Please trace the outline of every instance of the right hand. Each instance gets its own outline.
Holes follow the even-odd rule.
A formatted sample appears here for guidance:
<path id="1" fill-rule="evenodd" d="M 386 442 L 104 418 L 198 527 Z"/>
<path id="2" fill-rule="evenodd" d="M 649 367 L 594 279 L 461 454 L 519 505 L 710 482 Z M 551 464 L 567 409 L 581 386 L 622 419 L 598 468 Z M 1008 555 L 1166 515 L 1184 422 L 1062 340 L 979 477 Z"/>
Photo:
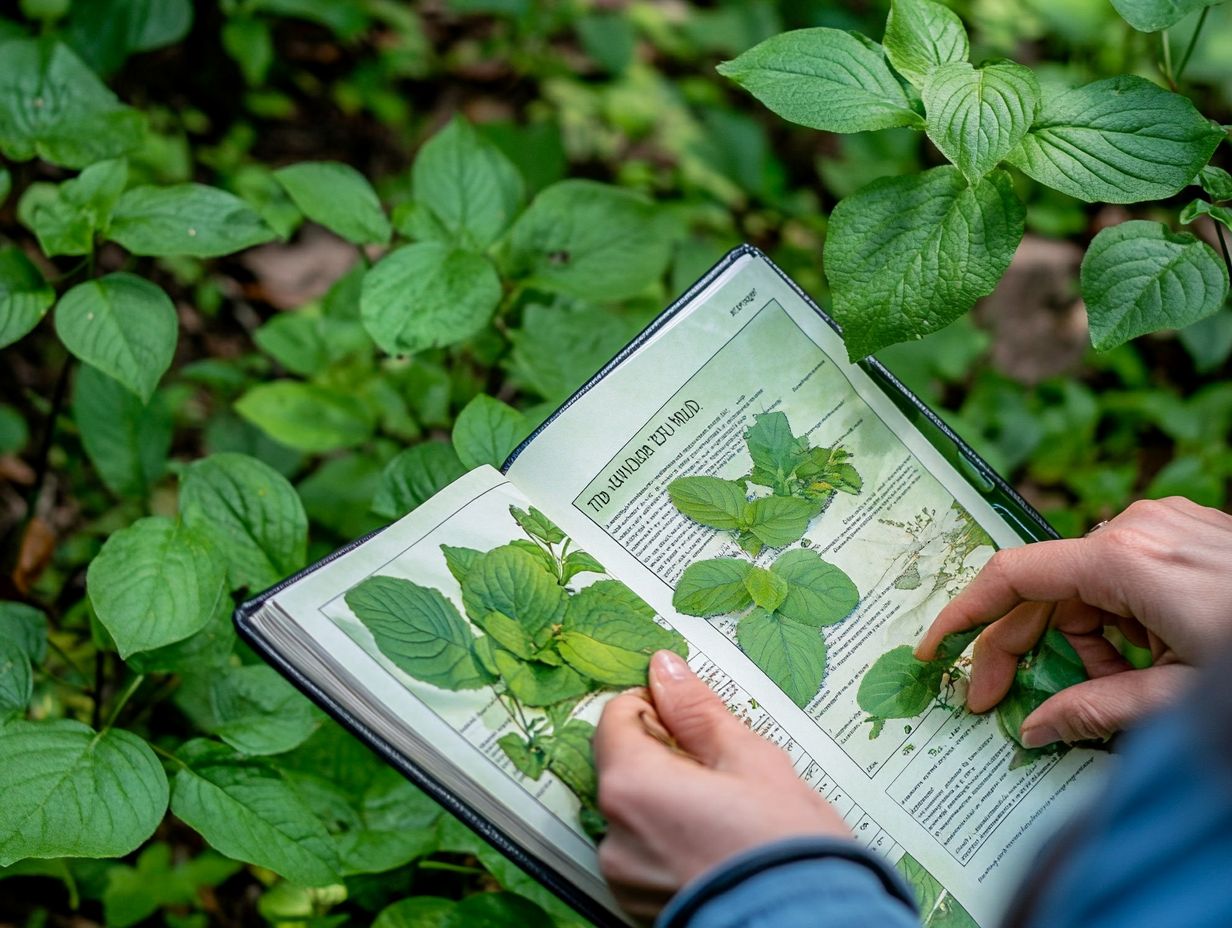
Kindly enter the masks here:
<path id="1" fill-rule="evenodd" d="M 1232 516 L 1176 496 L 1165 500 L 1136 502 L 1093 534 L 1078 539 L 1049 541 L 998 551 L 971 584 L 942 610 L 915 651 L 919 659 L 932 659 L 943 636 L 991 623 L 976 641 L 967 704 L 976 713 L 990 710 L 1004 697 L 1012 683 L 1019 657 L 1031 650 L 1050 626 L 1064 633 L 1082 659 L 1090 679 L 1053 695 L 1023 722 L 1021 735 L 1026 746 L 1105 738 L 1175 696 L 1198 666 L 1210 659 L 1232 636 Z M 1103 634 L 1106 626 L 1118 627 L 1132 643 L 1151 649 L 1153 665 L 1134 670 Z"/>

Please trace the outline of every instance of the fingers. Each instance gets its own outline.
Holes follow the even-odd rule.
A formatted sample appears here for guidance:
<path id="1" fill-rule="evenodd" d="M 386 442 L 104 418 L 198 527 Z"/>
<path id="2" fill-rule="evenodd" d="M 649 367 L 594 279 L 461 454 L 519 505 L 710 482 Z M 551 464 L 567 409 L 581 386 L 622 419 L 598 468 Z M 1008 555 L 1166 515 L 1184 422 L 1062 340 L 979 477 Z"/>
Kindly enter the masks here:
<path id="1" fill-rule="evenodd" d="M 679 655 L 669 651 L 659 651 L 653 656 L 650 667 L 650 690 L 658 717 L 683 751 L 710 767 L 720 767 L 725 754 L 730 753 L 734 744 L 744 744 L 750 731 L 732 715 L 719 697 L 693 672 Z"/>
<path id="2" fill-rule="evenodd" d="M 667 752 L 667 748 L 649 732 L 643 721 L 643 713 L 653 713 L 654 709 L 649 701 L 645 689 L 628 690 L 610 700 L 605 706 L 592 741 L 596 764 L 600 772 L 611 765 L 614 760 L 628 761 L 635 766 L 646 758 L 652 758 L 660 752 Z"/>

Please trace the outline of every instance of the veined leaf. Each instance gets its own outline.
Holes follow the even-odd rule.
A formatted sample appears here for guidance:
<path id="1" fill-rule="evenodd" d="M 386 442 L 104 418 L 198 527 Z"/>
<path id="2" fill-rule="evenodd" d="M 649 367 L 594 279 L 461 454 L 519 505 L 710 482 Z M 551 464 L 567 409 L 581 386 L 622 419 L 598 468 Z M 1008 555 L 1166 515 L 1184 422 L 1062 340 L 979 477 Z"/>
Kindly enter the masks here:
<path id="1" fill-rule="evenodd" d="M 557 544 L 565 540 L 565 534 L 539 510 L 531 505 L 527 511 L 515 506 L 511 506 L 509 511 L 512 517 L 523 530 L 538 540 L 550 545 Z"/>
<path id="2" fill-rule="evenodd" d="M 457 905 L 454 900 L 441 897 L 425 896 L 416 896 L 402 899 L 381 910 L 372 924 L 372 928 L 445 928 L 449 917 Z"/>
<path id="3" fill-rule="evenodd" d="M 31 659 L 20 642 L 0 637 L 0 729 L 11 717 L 23 715 L 32 695 L 33 681 Z"/>
<path id="4" fill-rule="evenodd" d="M 710 476 L 679 477 L 668 485 L 668 495 L 673 505 L 685 516 L 710 527 L 721 530 L 735 530 L 741 527 L 745 515 L 746 497 L 741 485 L 732 481 Z"/>
<path id="5" fill-rule="evenodd" d="M 152 50 L 179 42 L 188 32 L 193 20 L 193 8 L 190 0 L 97 0 L 91 3 L 70 5 L 65 31 L 65 38 L 93 68 L 104 75 L 110 75 L 133 53 Z"/>
<path id="6" fill-rule="evenodd" d="M 788 595 L 788 584 L 780 575 L 756 566 L 751 566 L 749 571 L 744 575 L 744 585 L 755 605 L 769 612 L 778 610 Z"/>
<path id="7" fill-rule="evenodd" d="M 969 56 L 969 40 L 965 29 L 957 14 L 945 6 L 932 0 L 892 0 L 883 42 L 886 55 L 894 68 L 915 86 L 921 88 L 932 70 L 940 65 L 967 61 Z"/>
<path id="8" fill-rule="evenodd" d="M 502 546 L 486 553 L 469 570 L 462 585 L 462 596 L 467 613 L 477 621 L 493 612 L 509 617 L 523 629 L 538 648 L 546 643 L 552 624 L 560 624 L 569 596 L 539 561 L 526 552 L 512 546 Z"/>
<path id="9" fill-rule="evenodd" d="M 106 229 L 113 209 L 127 182 L 128 168 L 124 158 L 95 163 L 84 169 L 79 176 L 58 185 L 35 183 L 26 189 L 18 205 L 18 215 L 23 224 L 34 231 L 45 254 L 49 256 L 89 254 L 95 247 L 95 235 Z"/>
<path id="10" fill-rule="evenodd" d="M 562 565 L 563 569 L 561 583 L 566 584 L 576 575 L 582 573 L 591 573 L 606 574 L 606 568 L 587 552 L 580 549 L 576 549 L 569 552 L 563 560 Z"/>
<path id="11" fill-rule="evenodd" d="M 511 732 L 498 739 L 498 743 L 504 753 L 521 773 L 533 780 L 538 780 L 547 768 L 547 755 L 545 749 L 537 745 L 533 745 L 517 733 Z"/>
<path id="12" fill-rule="evenodd" d="M 379 515 L 393 519 L 400 518 L 465 473 L 466 469 L 452 446 L 438 441 L 431 441 L 415 445 L 401 452 L 389 461 L 382 473 L 380 485 L 372 504 L 372 510 Z"/>
<path id="13" fill-rule="evenodd" d="M 551 743 L 548 762 L 549 770 L 558 777 L 587 805 L 593 805 L 597 795 L 597 778 L 594 761 L 592 743 L 595 730 L 593 725 L 581 719 L 570 719 L 565 725 L 556 731 Z M 459 923 L 458 928 L 470 928 L 472 922 Z M 543 924 L 542 920 L 520 924 Z"/>
<path id="14" fill-rule="evenodd" d="M 345 358 L 371 356 L 373 349 L 372 341 L 358 319 L 331 317 L 306 308 L 276 315 L 253 332 L 253 339 L 262 350 L 288 371 L 309 378 Z"/>
<path id="15" fill-rule="evenodd" d="M 654 622 L 654 611 L 623 584 L 614 580 L 605 580 L 591 585 L 569 598 L 558 648 L 566 663 L 590 679 L 613 686 L 645 685 L 650 658 L 657 650 L 668 649 L 687 657 L 687 646 L 680 635 Z"/>
<path id="16" fill-rule="evenodd" d="M 1213 201 L 1220 202 L 1232 200 L 1232 174 L 1225 170 L 1208 164 L 1199 171 L 1199 182 L 1203 189 Z"/>
<path id="17" fill-rule="evenodd" d="M 198 728 L 217 736 L 245 755 L 277 754 L 293 749 L 308 739 L 321 724 L 324 718 L 308 700 L 271 667 L 260 664 L 186 673 L 175 695 L 176 704 Z"/>
<path id="18" fill-rule="evenodd" d="M 1206 7 L 1215 5 L 1222 0 L 1112 0 L 1112 5 L 1122 17 L 1135 29 L 1141 32 L 1156 32 L 1166 29 L 1179 22 L 1191 13 Z"/>
<path id="19" fill-rule="evenodd" d="M 43 612 L 36 608 L 23 603 L 7 601 L 0 601 L 0 638 L 16 644 L 27 657 L 31 663 L 38 664 L 45 658 L 48 646 L 48 622 Z"/>
<path id="20" fill-rule="evenodd" d="M 1212 204 L 1204 200 L 1196 199 L 1185 206 L 1178 217 L 1183 224 L 1189 224 L 1199 217 L 1205 215 L 1232 231 L 1232 207 Z"/>
<path id="21" fill-rule="evenodd" d="M 198 184 L 181 184 L 166 187 L 142 186 L 130 189 L 121 196 L 113 210 L 107 236 L 134 254 L 162 257 L 167 256 L 218 257 L 273 240 L 276 236 L 255 211 L 235 195 L 219 189 Z"/>
<path id="22" fill-rule="evenodd" d="M 499 648 L 494 650 L 494 661 L 510 693 L 524 706 L 541 707 L 580 697 L 590 690 L 590 682 L 569 666 L 549 666 L 537 662 L 520 660 L 509 652 Z"/>
<path id="23" fill-rule="evenodd" d="M 452 441 L 460 459 L 467 468 L 474 468 L 486 464 L 497 468 L 530 430 L 530 424 L 525 415 L 502 402 L 484 394 L 477 394 L 460 412 L 453 427 Z"/>
<path id="24" fill-rule="evenodd" d="M 786 414 L 777 412 L 756 414 L 753 423 L 744 433 L 744 439 L 756 472 L 763 471 L 774 479 L 774 483 L 769 485 L 774 488 L 790 477 L 808 450 L 807 438 L 793 436 Z"/>
<path id="25" fill-rule="evenodd" d="M 239 414 L 260 428 L 275 440 L 289 447 L 308 452 L 322 452 L 359 445 L 370 438 L 375 427 L 375 418 L 369 407 L 353 395 L 314 384 L 291 380 L 278 380 L 255 385 L 235 402 L 234 407 Z"/>
<path id="26" fill-rule="evenodd" d="M 673 608 L 684 614 L 704 617 L 738 612 L 752 604 L 752 597 L 744 583 L 744 579 L 752 568 L 750 562 L 737 558 L 717 558 L 692 562 L 688 565 L 677 583 L 673 597 Z"/>
<path id="27" fill-rule="evenodd" d="M 87 364 L 82 364 L 76 373 L 73 392 L 72 411 L 86 453 L 102 481 L 116 495 L 129 498 L 144 498 L 165 472 L 173 431 L 172 415 L 164 396 L 156 392 L 147 405 L 120 383 Z"/>
<path id="28" fill-rule="evenodd" d="M 944 64 L 932 70 L 921 91 L 926 111 L 926 130 L 929 137 L 943 154 L 973 183 L 987 174 L 1017 146 L 1029 129 L 1037 113 L 1040 99 L 1039 84 L 1030 69 L 1004 60 L 976 69 L 966 62 Z"/>
<path id="29" fill-rule="evenodd" d="M 441 550 L 446 562 L 446 566 L 459 585 L 463 583 L 467 574 L 483 555 L 484 552 L 472 548 L 441 545 Z"/>
<path id="30" fill-rule="evenodd" d="M 365 177 L 349 165 L 336 162 L 303 162 L 274 171 L 275 177 L 305 216 L 355 244 L 387 244 L 391 234 L 391 227 L 375 191 Z"/>
<path id="31" fill-rule="evenodd" d="M 743 527 L 765 545 L 772 548 L 782 547 L 801 539 L 816 511 L 809 501 L 792 497 L 770 496 L 755 500 L 747 504 L 747 521 Z"/>
<path id="32" fill-rule="evenodd" d="M 834 624 L 849 616 L 859 602 L 859 592 L 847 574 L 836 566 L 825 561 L 814 551 L 801 548 L 786 552 L 777 559 L 769 570 L 787 583 L 786 595 L 777 609 L 782 616 L 805 625 L 820 627 Z"/>
<path id="33" fill-rule="evenodd" d="M 861 709 L 878 719 L 914 718 L 927 710 L 939 693 L 947 663 L 941 660 L 926 662 L 915 658 L 911 647 L 904 645 L 895 648 L 881 656 L 865 674 L 861 681 L 857 694 L 857 702 Z"/>
<path id="34" fill-rule="evenodd" d="M 826 666 L 826 645 L 819 631 L 756 607 L 738 621 L 737 640 L 743 652 L 795 703 L 802 708 L 806 707 L 817 693 L 824 678 Z"/>
<path id="35" fill-rule="evenodd" d="M 1021 743 L 1021 727 L 1026 718 L 1055 693 L 1086 680 L 1087 676 L 1084 665 L 1064 634 L 1054 629 L 1049 629 L 1033 651 L 1020 660 L 1011 689 L 996 708 L 998 721 L 1006 735 L 1026 751 L 1031 759 L 1047 753 L 1055 753 L 1059 746 L 1053 745 L 1038 749 L 1027 749 Z"/>
<path id="36" fill-rule="evenodd" d="M 20 249 L 11 247 L 0 249 L 0 349 L 14 343 L 35 327 L 54 301 L 54 291 L 46 282 L 39 271 Z"/>

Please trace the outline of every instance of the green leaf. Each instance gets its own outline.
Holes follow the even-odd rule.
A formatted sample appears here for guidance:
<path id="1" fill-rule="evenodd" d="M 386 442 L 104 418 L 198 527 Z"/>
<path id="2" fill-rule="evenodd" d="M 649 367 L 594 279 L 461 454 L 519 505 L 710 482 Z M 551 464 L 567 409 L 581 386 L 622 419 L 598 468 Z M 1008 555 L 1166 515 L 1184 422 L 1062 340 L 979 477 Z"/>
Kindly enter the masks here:
<path id="1" fill-rule="evenodd" d="M 466 469 L 452 446 L 442 442 L 431 441 L 419 444 L 401 452 L 388 462 L 382 474 L 380 485 L 372 505 L 373 512 L 388 518 L 400 518 L 465 473 Z"/>
<path id="2" fill-rule="evenodd" d="M 1160 223 L 1133 219 L 1101 231 L 1091 243 L 1081 265 L 1081 287 L 1088 314 L 1092 341 L 1097 350 L 1107 350 L 1143 334 L 1165 328 L 1180 328 L 1218 312 L 1228 294 L 1229 282 L 1226 266 L 1212 248 L 1189 233 L 1174 233 Z"/>
<path id="3" fill-rule="evenodd" d="M 559 653 L 569 665 L 585 676 L 604 684 L 615 686 L 645 686 L 650 657 L 658 650 L 668 649 L 687 657 L 687 646 L 680 635 L 654 622 L 654 610 L 618 580 L 597 581 L 569 598 L 558 647 Z"/>
<path id="4" fill-rule="evenodd" d="M 674 479 L 668 486 L 668 495 L 673 505 L 685 516 L 710 527 L 721 530 L 735 530 L 741 527 L 747 503 L 744 488 L 736 482 L 710 476 L 692 476 Z"/>
<path id="5" fill-rule="evenodd" d="M 802 548 L 786 552 L 777 558 L 769 570 L 788 584 L 786 595 L 777 611 L 784 617 L 809 626 L 822 627 L 837 623 L 851 614 L 859 600 L 859 591 L 848 575 L 838 567 L 825 561 L 814 551 Z"/>
<path id="6" fill-rule="evenodd" d="M 247 203 L 230 193 L 216 188 L 190 183 L 164 187 L 142 186 L 128 190 L 120 198 L 113 211 L 107 236 L 134 254 L 161 257 L 189 256 L 203 258 L 222 256 L 275 239 L 276 235 Z"/>
<path id="7" fill-rule="evenodd" d="M 487 553 L 469 570 L 462 585 L 463 601 L 468 615 L 478 622 L 491 613 L 497 613 L 513 620 L 526 633 L 537 648 L 546 644 L 552 625 L 560 623 L 569 596 L 538 560 L 526 552 L 511 546 L 503 546 Z"/>
<path id="8" fill-rule="evenodd" d="M 941 660 L 927 662 L 915 659 L 911 646 L 904 645 L 897 647 L 882 655 L 864 675 L 857 693 L 857 702 L 861 709 L 875 717 L 883 719 L 914 718 L 927 710 L 939 693 L 947 664 Z"/>
<path id="9" fill-rule="evenodd" d="M 9 406 L 0 403 L 0 454 L 19 453 L 27 446 L 30 437 L 25 418 L 16 410 Z"/>
<path id="10" fill-rule="evenodd" d="M 49 256 L 90 254 L 95 248 L 95 236 L 106 229 L 113 209 L 127 182 L 128 168 L 125 160 L 118 159 L 95 163 L 84 169 L 79 176 L 58 185 L 36 183 L 29 186 L 18 203 L 18 215 L 23 224 L 34 231 L 45 254 Z"/>
<path id="11" fill-rule="evenodd" d="M 779 575 L 757 566 L 752 566 L 744 577 L 744 585 L 755 605 L 769 612 L 777 611 L 787 597 L 789 588 L 787 582 Z"/>
<path id="12" fill-rule="evenodd" d="M 177 753 L 187 765 L 174 776 L 170 808 L 175 815 L 199 833 L 216 850 L 229 857 L 269 869 L 302 886 L 322 886 L 339 882 L 339 862 L 336 844 L 303 800 L 277 772 L 259 762 L 242 760 L 221 746 L 201 741 L 190 742 Z"/>
<path id="13" fill-rule="evenodd" d="M 573 309 L 532 303 L 523 310 L 521 327 L 508 332 L 513 348 L 505 364 L 516 379 L 530 390 L 549 400 L 563 400 L 605 364 L 618 350 L 635 336 L 640 327 L 635 317 L 595 307 L 577 307 Z"/>
<path id="14" fill-rule="evenodd" d="M 519 526 L 530 536 L 549 545 L 557 544 L 565 540 L 565 534 L 539 510 L 532 506 L 527 511 L 515 506 L 510 506 L 510 513 Z"/>
<path id="15" fill-rule="evenodd" d="M 512 732 L 501 737 L 498 741 L 499 746 L 518 771 L 533 780 L 538 780 L 547 768 L 547 754 L 543 748 L 524 739 L 521 735 Z"/>
<path id="16" fill-rule="evenodd" d="M 13 344 L 34 328 L 54 301 L 54 291 L 46 282 L 36 266 L 16 247 L 0 248 L 0 348 Z"/>
<path id="17" fill-rule="evenodd" d="M 18 162 L 37 157 L 64 167 L 79 168 L 120 154 L 141 144 L 145 129 L 145 119 L 139 112 L 123 105 L 70 49 L 52 39 L 0 39 L 0 153 Z"/>
<path id="18" fill-rule="evenodd" d="M 1203 189 L 1213 201 L 1219 202 L 1232 200 L 1232 174 L 1225 170 L 1208 164 L 1199 171 L 1199 182 Z"/>
<path id="19" fill-rule="evenodd" d="M 355 826 L 337 836 L 344 875 L 363 873 L 383 873 L 437 850 L 439 826 L 443 811 L 437 803 L 392 769 L 382 767 L 377 770 L 359 798 L 358 810 L 359 816 Z"/>
<path id="20" fill-rule="evenodd" d="M 310 377 L 346 358 L 372 356 L 372 342 L 362 324 L 353 319 L 341 319 L 302 309 L 276 315 L 255 331 L 252 336 L 258 346 L 288 371 L 303 377 Z"/>
<path id="21" fill-rule="evenodd" d="M 819 631 L 756 607 L 738 621 L 737 640 L 744 653 L 795 703 L 802 708 L 806 707 L 817 693 L 824 678 L 826 667 L 826 644 Z"/>
<path id="22" fill-rule="evenodd" d="M 24 858 L 111 857 L 127 854 L 145 841 L 162 820 L 167 807 L 168 787 L 164 771 L 150 747 L 138 736 L 116 728 L 100 733 L 74 720 L 35 722 L 14 721 L 0 729 L 0 795 L 0 868 Z"/>
<path id="23" fill-rule="evenodd" d="M 499 468 L 509 454 L 530 431 L 531 425 L 524 415 L 503 402 L 483 394 L 477 394 L 460 412 L 453 428 L 452 441 L 459 458 L 468 469 L 486 464 Z"/>
<path id="24" fill-rule="evenodd" d="M 957 14 L 944 5 L 928 0 L 892 0 L 883 42 L 886 55 L 896 70 L 918 88 L 922 87 L 932 70 L 939 66 L 969 60 L 969 40 L 965 29 Z"/>
<path id="25" fill-rule="evenodd" d="M 551 920 L 541 907 L 519 896 L 505 892 L 480 892 L 465 898 L 458 902 L 446 920 L 441 923 L 441 928 L 507 928 L 514 925 L 527 926 L 549 925 Z"/>
<path id="26" fill-rule="evenodd" d="M 439 592 L 398 578 L 374 576 L 363 581 L 344 595 L 347 605 L 370 631 L 380 651 L 402 670 L 414 678 L 444 689 L 456 690 L 475 689 L 489 684 L 492 678 L 476 664 L 471 647 L 474 635 L 453 604 Z"/>
<path id="27" fill-rule="evenodd" d="M 445 928 L 447 920 L 457 904 L 454 900 L 430 896 L 416 896 L 403 899 L 388 906 L 379 913 L 372 924 L 372 928 Z"/>
<path id="28" fill-rule="evenodd" d="M 6 168 L 0 165 L 0 206 L 2 206 L 7 198 L 12 189 L 12 180 L 10 171 Z"/>
<path id="29" fill-rule="evenodd" d="M 587 805 L 593 805 L 597 795 L 597 777 L 593 755 L 592 742 L 595 730 L 593 725 L 583 720 L 571 719 L 554 733 L 549 753 L 548 765 L 551 772 L 557 776 Z M 522 922 L 529 925 L 534 922 Z M 469 923 L 463 923 L 469 928 Z"/>
<path id="30" fill-rule="evenodd" d="M 322 225 L 354 244 L 387 244 L 390 238 L 391 229 L 376 192 L 362 174 L 349 165 L 336 162 L 303 162 L 277 170 L 273 174 L 307 218 Z"/>
<path id="31" fill-rule="evenodd" d="M 23 603 L 8 601 L 0 601 L 0 640 L 16 643 L 32 664 L 40 664 L 46 656 L 48 645 L 48 622 L 43 612 L 36 608 Z"/>
<path id="32" fill-rule="evenodd" d="M 748 520 L 745 529 L 768 547 L 775 548 L 794 543 L 802 538 L 816 510 L 809 501 L 791 497 L 769 496 L 747 503 Z"/>
<path id="33" fill-rule="evenodd" d="M 66 41 L 97 71 L 107 74 L 116 71 L 130 54 L 152 50 L 179 42 L 188 32 L 193 20 L 191 0 L 92 0 L 92 3 L 71 3 L 65 34 Z"/>
<path id="34" fill-rule="evenodd" d="M 306 699 L 272 667 L 260 664 L 185 674 L 175 695 L 175 703 L 199 729 L 217 736 L 245 755 L 277 754 L 293 749 L 308 739 L 320 725 L 323 718 Z"/>
<path id="35" fill-rule="evenodd" d="M 561 583 L 566 584 L 576 575 L 587 572 L 605 574 L 607 570 L 591 554 L 579 549 L 575 549 L 567 554 L 563 560 L 562 565 L 563 569 Z"/>
<path id="36" fill-rule="evenodd" d="M 427 208 L 448 234 L 463 247 L 481 250 L 492 244 L 508 226 L 520 207 L 524 191 L 522 179 L 517 169 L 495 145 L 479 136 L 463 118 L 456 117 L 426 143 L 418 154 L 412 167 L 412 191 L 416 204 Z"/>
<path id="37" fill-rule="evenodd" d="M 1156 32 L 1166 29 L 1179 22 L 1191 13 L 1206 7 L 1218 4 L 1222 0 L 1112 0 L 1112 5 L 1122 17 L 1135 29 L 1141 32 Z"/>
<path id="38" fill-rule="evenodd" d="M 220 601 L 218 610 L 201 630 L 182 640 L 159 648 L 135 653 L 128 658 L 127 665 L 136 672 L 146 674 L 153 672 L 183 673 L 221 667 L 227 664 L 238 640 L 232 621 L 232 603 L 229 597 L 224 597 Z"/>
<path id="39" fill-rule="evenodd" d="M 262 383 L 250 389 L 234 403 L 234 408 L 243 417 L 286 446 L 307 452 L 321 452 L 358 446 L 370 438 L 375 427 L 374 415 L 368 406 L 353 395 L 313 384 L 290 380 L 279 380 L 269 383 Z"/>
<path id="40" fill-rule="evenodd" d="M 1049 698 L 1064 689 L 1085 681 L 1087 677 L 1084 665 L 1065 635 L 1055 629 L 1049 629 L 1033 651 L 1021 659 L 1016 670 L 1014 681 L 1004 699 L 997 706 L 997 717 L 1003 731 L 1021 747 L 1021 727 L 1026 718 Z M 1027 756 L 1031 759 L 1045 753 L 1055 753 L 1058 746 L 1047 746 Z"/>
<path id="41" fill-rule="evenodd" d="M 142 519 L 111 535 L 87 571 L 87 590 L 94 612 L 115 641 L 121 657 L 180 641 L 203 628 L 215 614 L 226 592 L 225 565 L 208 538 L 184 523 L 157 516 Z"/>
<path id="42" fill-rule="evenodd" d="M 500 281 L 492 264 L 482 256 L 437 242 L 422 242 L 396 249 L 365 274 L 361 298 L 361 314 L 364 325 L 378 346 L 389 354 L 413 353 L 424 349 L 455 344 L 476 335 L 487 325 L 502 296 Z"/>
<path id="43" fill-rule="evenodd" d="M 75 376 L 72 411 L 86 454 L 104 484 L 117 496 L 143 500 L 165 473 L 172 440 L 173 420 L 165 396 L 157 392 L 146 405 L 120 383 L 88 365 L 81 365 Z"/>
<path id="44" fill-rule="evenodd" d="M 753 425 L 744 431 L 744 439 L 753 464 L 755 477 L 769 478 L 770 482 L 762 484 L 779 490 L 801 462 L 803 455 L 809 450 L 807 438 L 793 436 L 788 419 L 782 412 L 756 414 Z"/>
<path id="45" fill-rule="evenodd" d="M 31 660 L 20 642 L 0 637 L 0 728 L 9 718 L 24 714 L 31 698 L 33 683 Z"/>
<path id="46" fill-rule="evenodd" d="M 676 586 L 673 597 L 673 608 L 684 614 L 705 617 L 737 612 L 752 604 L 752 597 L 744 581 L 753 567 L 749 562 L 738 558 L 717 558 L 692 562 L 686 567 Z"/>
<path id="47" fill-rule="evenodd" d="M 987 174 L 1017 146 L 1030 128 L 1039 107 L 1040 93 L 1038 81 L 1029 69 L 1004 60 L 976 69 L 964 61 L 942 65 L 932 70 L 922 89 L 922 97 L 926 111 L 926 132 L 938 149 L 974 183 Z"/>
<path id="48" fill-rule="evenodd" d="M 507 274 L 539 289 L 608 302 L 633 297 L 661 278 L 670 258 L 672 241 L 666 214 L 648 198 L 628 190 L 587 180 L 575 179 L 557 182 L 539 193 L 509 231 L 506 265 Z"/>
<path id="49" fill-rule="evenodd" d="M 201 855 L 172 866 L 172 847 L 161 841 L 143 848 L 134 867 L 118 864 L 111 865 L 107 871 L 107 883 L 102 895 L 105 924 L 110 928 L 126 928 L 144 921 L 162 908 L 181 908 L 198 904 L 201 889 L 211 889 L 242 869 L 242 864 L 207 850 Z"/>
<path id="50" fill-rule="evenodd" d="M 534 707 L 547 706 L 567 700 L 574 700 L 590 691 L 590 682 L 569 666 L 552 666 L 520 660 L 508 651 L 497 648 L 494 652 L 494 660 L 499 672 L 509 691 L 523 706 Z"/>
<path id="51" fill-rule="evenodd" d="M 180 496 L 180 511 L 187 524 L 213 536 L 219 551 L 226 562 L 231 588 L 247 587 L 254 591 L 267 588 L 305 564 L 308 523 L 300 498 L 287 480 L 263 462 L 243 454 L 221 453 L 192 463 L 183 472 Z"/>
<path id="52" fill-rule="evenodd" d="M 452 575 L 459 584 L 463 583 L 467 574 L 482 556 L 484 552 L 472 548 L 441 545 L 441 550 L 446 562 L 447 567 Z"/>
<path id="53" fill-rule="evenodd" d="M 1093 83 L 1046 99 L 1030 132 L 1006 159 L 1042 184 L 1088 202 L 1128 203 L 1168 198 L 1190 183 L 1224 137 L 1223 131 L 1203 117 L 1186 97 L 1169 92 L 1138 76 L 1120 76 Z"/>
<path id="54" fill-rule="evenodd" d="M 825 268 L 833 293 L 833 315 L 841 324 L 849 355 L 854 361 L 893 343 L 918 338 L 944 327 L 971 308 L 977 299 L 991 293 L 1004 273 L 1023 234 L 1025 211 L 1006 172 L 998 170 L 971 186 L 956 167 L 943 166 L 919 174 L 880 179 L 841 201 L 831 214 L 825 253 Z"/>
<path id="55" fill-rule="evenodd" d="M 1203 200 L 1195 199 L 1182 209 L 1179 217 L 1182 224 L 1189 224 L 1199 217 L 1204 215 L 1232 230 L 1232 208 L 1224 206 L 1215 205 Z"/>

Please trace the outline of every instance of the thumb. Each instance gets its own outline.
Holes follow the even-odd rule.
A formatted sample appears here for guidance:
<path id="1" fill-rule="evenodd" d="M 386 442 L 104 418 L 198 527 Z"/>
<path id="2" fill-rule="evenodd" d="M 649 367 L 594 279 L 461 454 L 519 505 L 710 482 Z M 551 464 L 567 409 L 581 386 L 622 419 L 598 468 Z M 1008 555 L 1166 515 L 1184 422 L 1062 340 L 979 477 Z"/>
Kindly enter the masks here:
<path id="1" fill-rule="evenodd" d="M 657 715 L 680 747 L 707 766 L 715 767 L 734 741 L 742 738 L 748 731 L 729 711 L 717 694 L 694 673 L 680 656 L 670 651 L 660 650 L 651 658 L 649 678 L 650 689 Z"/>
<path id="2" fill-rule="evenodd" d="M 1137 670 L 1131 670 L 1089 680 L 1065 689 L 1049 698 L 1024 720 L 1020 731 L 1024 745 L 1031 748 L 1043 746 L 1058 741 L 1071 742 L 1107 738 L 1174 698 L 1194 672 L 1194 668 L 1181 664 L 1165 664 Z"/>

